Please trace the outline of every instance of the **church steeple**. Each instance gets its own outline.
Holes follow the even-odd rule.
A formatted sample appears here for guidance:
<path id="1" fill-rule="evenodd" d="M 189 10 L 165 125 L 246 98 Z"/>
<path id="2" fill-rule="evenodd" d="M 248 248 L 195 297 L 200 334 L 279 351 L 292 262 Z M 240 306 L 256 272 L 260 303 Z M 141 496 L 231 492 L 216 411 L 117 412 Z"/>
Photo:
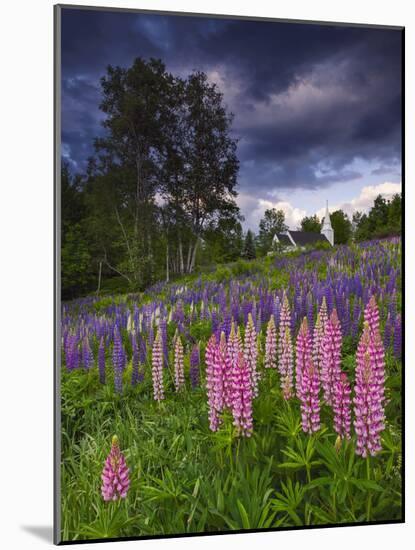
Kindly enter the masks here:
<path id="1" fill-rule="evenodd" d="M 326 209 L 325 216 L 323 220 L 321 232 L 325 236 L 332 246 L 334 245 L 334 232 L 331 223 L 329 211 L 328 206 L 328 201 L 326 201 Z"/>

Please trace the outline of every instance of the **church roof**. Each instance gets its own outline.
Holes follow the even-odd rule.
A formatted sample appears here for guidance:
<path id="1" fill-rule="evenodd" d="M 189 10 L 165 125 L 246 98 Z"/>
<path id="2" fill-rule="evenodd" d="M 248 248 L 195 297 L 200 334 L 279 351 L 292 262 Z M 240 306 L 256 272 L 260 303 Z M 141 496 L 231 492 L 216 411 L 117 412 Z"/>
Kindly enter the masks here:
<path id="1" fill-rule="evenodd" d="M 278 233 L 277 236 L 279 242 L 284 246 L 292 246 L 292 243 L 287 234 Z"/>
<path id="2" fill-rule="evenodd" d="M 290 231 L 289 232 L 297 246 L 304 246 L 314 244 L 317 242 L 327 242 L 327 238 L 322 234 L 314 232 L 302 231 Z"/>

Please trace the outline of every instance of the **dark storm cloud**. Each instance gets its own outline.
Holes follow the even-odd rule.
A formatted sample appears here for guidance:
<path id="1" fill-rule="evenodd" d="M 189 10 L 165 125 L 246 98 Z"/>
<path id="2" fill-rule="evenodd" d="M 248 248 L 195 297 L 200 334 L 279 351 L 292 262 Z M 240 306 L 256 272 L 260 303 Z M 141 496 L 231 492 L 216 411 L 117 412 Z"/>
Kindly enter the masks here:
<path id="1" fill-rule="evenodd" d="M 362 175 L 350 165 L 356 160 L 379 163 L 379 172 L 389 165 L 398 168 L 401 151 L 401 71 L 400 31 L 388 30 L 167 16 L 65 9 L 62 16 L 63 128 L 63 151 L 76 169 L 84 169 L 87 156 L 92 153 L 92 139 L 100 133 L 99 82 L 108 64 L 127 66 L 137 57 L 160 57 L 171 72 L 184 76 L 194 69 L 204 70 L 223 92 L 225 101 L 234 114 L 234 133 L 239 139 L 238 154 L 241 161 L 240 182 L 245 193 L 252 188 L 264 195 L 285 187 L 317 188 L 341 181 L 350 181 Z"/>

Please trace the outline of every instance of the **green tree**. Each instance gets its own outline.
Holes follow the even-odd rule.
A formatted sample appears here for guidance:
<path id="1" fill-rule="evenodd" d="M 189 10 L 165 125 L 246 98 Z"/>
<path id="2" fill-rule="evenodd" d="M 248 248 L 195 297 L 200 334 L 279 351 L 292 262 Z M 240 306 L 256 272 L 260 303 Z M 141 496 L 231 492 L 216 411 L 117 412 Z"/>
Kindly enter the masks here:
<path id="1" fill-rule="evenodd" d="M 87 233 L 85 196 L 82 185 L 82 180 L 79 175 L 73 176 L 70 171 L 67 163 L 63 163 L 61 176 L 61 292 L 64 299 L 72 298 L 87 291 L 92 283 L 93 271 Z"/>
<path id="2" fill-rule="evenodd" d="M 251 230 L 248 230 L 246 234 L 245 239 L 243 253 L 244 258 L 251 260 L 256 258 L 256 256 L 255 241 L 254 236 Z"/>
<path id="3" fill-rule="evenodd" d="M 320 233 L 321 229 L 321 223 L 317 215 L 313 215 L 313 216 L 304 217 L 301 221 L 301 230 L 304 231 L 311 232 Z"/>
<path id="4" fill-rule="evenodd" d="M 350 240 L 352 233 L 352 224 L 348 216 L 343 210 L 339 209 L 330 214 L 330 218 L 334 233 L 334 244 L 346 244 Z"/>
<path id="5" fill-rule="evenodd" d="M 285 232 L 289 228 L 285 223 L 285 215 L 283 211 L 274 208 L 265 210 L 263 218 L 260 220 L 259 227 L 258 243 L 260 251 L 264 255 L 271 249 L 273 237 L 277 233 Z"/>

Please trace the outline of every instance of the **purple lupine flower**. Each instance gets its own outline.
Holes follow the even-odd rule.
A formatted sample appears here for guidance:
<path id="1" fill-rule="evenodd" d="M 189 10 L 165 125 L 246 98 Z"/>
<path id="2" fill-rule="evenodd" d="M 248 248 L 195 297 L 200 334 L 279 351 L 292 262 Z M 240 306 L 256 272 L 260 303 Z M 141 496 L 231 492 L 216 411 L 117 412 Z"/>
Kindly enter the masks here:
<path id="1" fill-rule="evenodd" d="M 291 398 L 293 394 L 293 349 L 290 328 L 286 326 L 284 335 L 280 341 L 281 345 L 280 350 L 281 355 L 279 361 L 278 366 L 281 382 L 280 381 L 284 399 L 287 400 Z"/>
<path id="2" fill-rule="evenodd" d="M 231 408 L 234 420 L 234 425 L 237 429 L 238 435 L 246 437 L 251 437 L 253 430 L 253 423 L 252 404 L 253 394 L 251 382 L 251 373 L 242 353 L 239 353 L 238 360 L 232 363 L 231 379 L 232 385 L 232 391 Z"/>
<path id="3" fill-rule="evenodd" d="M 351 411 L 351 396 L 350 398 L 351 390 L 350 385 L 348 381 L 346 373 L 341 373 L 339 379 L 335 382 L 332 403 L 334 414 L 334 428 L 339 437 L 350 439 Z"/>
<path id="4" fill-rule="evenodd" d="M 339 380 L 341 372 L 341 354 L 342 336 L 340 324 L 337 316 L 336 309 L 333 310 L 327 323 L 325 333 L 323 340 L 323 360 L 320 377 L 324 393 L 324 399 L 328 405 L 332 405 L 332 401 L 335 383 Z"/>
<path id="5" fill-rule="evenodd" d="M 190 371 L 189 371 L 192 388 L 199 386 L 200 380 L 200 352 L 198 344 L 195 344 L 192 349 L 190 357 Z"/>
<path id="6" fill-rule="evenodd" d="M 306 364 L 302 373 L 299 394 L 301 405 L 302 428 L 305 433 L 311 434 L 318 431 L 320 428 L 320 406 L 319 395 L 320 387 L 318 370 L 314 365 L 310 354 L 307 364 Z"/>
<path id="7" fill-rule="evenodd" d="M 154 400 L 159 401 L 163 400 L 165 398 L 164 393 L 163 368 L 163 354 L 161 336 L 159 329 L 157 335 L 154 341 L 152 351 L 152 372 L 153 392 Z"/>
<path id="8" fill-rule="evenodd" d="M 302 375 L 304 371 L 308 366 L 312 358 L 312 344 L 310 334 L 308 328 L 308 322 L 306 317 L 304 317 L 297 337 L 296 346 L 296 392 L 298 397 L 300 397 Z"/>
<path id="9" fill-rule="evenodd" d="M 94 359 L 92 351 L 90 345 L 88 336 L 83 339 L 82 346 L 82 359 L 83 365 L 86 370 L 88 370 L 92 367 Z"/>
<path id="10" fill-rule="evenodd" d="M 385 325 L 384 332 L 384 344 L 385 350 L 388 350 L 391 344 L 392 330 L 392 325 L 391 320 L 389 312 L 388 314 Z"/>
<path id="11" fill-rule="evenodd" d="M 115 326 L 114 333 L 113 353 L 112 357 L 114 372 L 114 377 L 115 391 L 118 393 L 122 393 L 122 377 L 124 366 L 124 361 L 125 357 L 121 337 L 117 326 Z"/>
<path id="12" fill-rule="evenodd" d="M 397 314 L 394 325 L 393 346 L 394 355 L 396 359 L 400 359 L 402 351 L 401 352 L 402 344 L 402 337 L 401 316 Z"/>
<path id="13" fill-rule="evenodd" d="M 101 493 L 104 501 L 114 501 L 126 498 L 130 483 L 129 478 L 129 471 L 123 454 L 120 450 L 118 438 L 114 435 L 112 439 L 112 444 L 110 452 L 105 462 L 101 477 L 102 481 Z"/>
<path id="14" fill-rule="evenodd" d="M 356 376 L 353 402 L 355 418 L 354 425 L 357 437 L 356 446 L 356 454 L 365 457 L 369 455 L 375 456 L 381 449 L 381 433 L 384 429 L 383 387 L 380 386 L 376 378 L 376 352 L 374 344 L 370 334 L 369 324 L 365 321 L 365 326 L 356 354 Z"/>
<path id="15" fill-rule="evenodd" d="M 273 315 L 271 315 L 267 328 L 265 348 L 265 368 L 276 368 L 277 348 L 277 337 L 275 324 Z"/>
<path id="16" fill-rule="evenodd" d="M 177 336 L 175 344 L 174 368 L 175 376 L 174 380 L 176 392 L 180 391 L 184 387 L 185 383 L 184 372 L 183 347 L 180 336 Z"/>
<path id="17" fill-rule="evenodd" d="M 244 342 L 244 358 L 247 365 L 250 371 L 251 375 L 251 380 L 254 398 L 258 396 L 258 389 L 259 373 L 257 369 L 257 357 L 258 353 L 257 342 L 257 335 L 251 312 L 248 316 L 248 321 L 246 326 Z"/>
<path id="18" fill-rule="evenodd" d="M 218 352 L 215 334 L 212 334 L 206 347 L 205 357 L 206 365 L 206 380 L 209 411 L 209 425 L 211 431 L 217 431 L 221 422 L 220 413 L 223 408 L 223 390 L 222 371 L 220 363 L 218 360 Z"/>
<path id="19" fill-rule="evenodd" d="M 102 336 L 99 343 L 98 356 L 99 379 L 99 380 L 101 384 L 105 384 L 106 382 L 106 375 L 105 354 L 105 344 L 104 339 Z"/>

